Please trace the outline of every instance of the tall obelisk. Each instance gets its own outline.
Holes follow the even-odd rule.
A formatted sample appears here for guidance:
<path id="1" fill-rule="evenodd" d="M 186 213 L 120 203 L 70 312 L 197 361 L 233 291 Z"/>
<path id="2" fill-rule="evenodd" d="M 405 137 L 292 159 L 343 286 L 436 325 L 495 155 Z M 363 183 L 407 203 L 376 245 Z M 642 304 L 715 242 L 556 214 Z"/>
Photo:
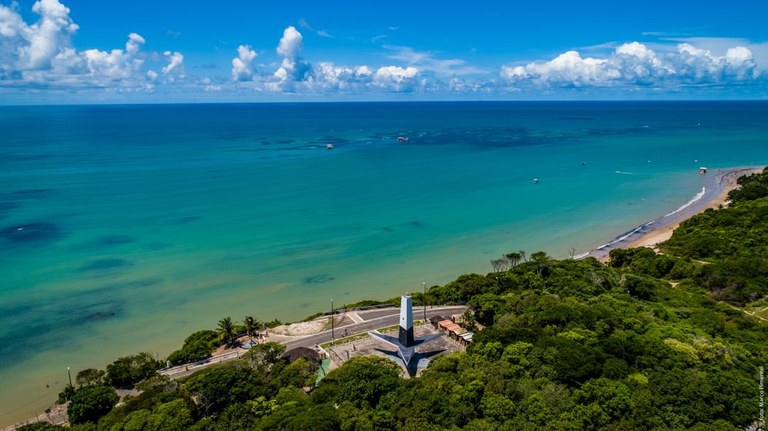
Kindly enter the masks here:
<path id="1" fill-rule="evenodd" d="M 412 310 L 412 300 L 411 296 L 401 296 L 399 331 L 398 341 L 405 347 L 410 347 L 414 345 L 413 313 Z"/>
<path id="2" fill-rule="evenodd" d="M 401 297 L 400 319 L 399 326 L 399 333 L 397 338 L 379 333 L 378 331 L 369 331 L 370 335 L 387 343 L 397 348 L 400 357 L 407 369 L 415 353 L 415 347 L 441 336 L 443 334 L 429 334 L 418 337 L 414 337 L 412 298 L 406 295 Z"/>

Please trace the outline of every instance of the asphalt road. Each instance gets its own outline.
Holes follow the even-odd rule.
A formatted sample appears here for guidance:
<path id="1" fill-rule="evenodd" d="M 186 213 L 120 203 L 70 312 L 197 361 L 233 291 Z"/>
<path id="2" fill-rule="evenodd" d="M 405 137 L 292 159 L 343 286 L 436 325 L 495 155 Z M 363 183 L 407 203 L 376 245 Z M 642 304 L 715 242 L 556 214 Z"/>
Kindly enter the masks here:
<path id="1" fill-rule="evenodd" d="M 375 315 L 371 316 L 366 313 L 357 313 L 361 318 L 366 319 L 364 322 L 347 325 L 334 329 L 335 338 L 344 338 L 344 329 L 348 330 L 346 336 L 350 336 L 367 332 L 376 329 L 399 324 L 399 309 L 394 309 L 388 309 L 389 314 L 380 313 L 385 310 L 377 310 Z M 282 342 L 286 347 L 286 351 L 298 347 L 308 347 L 312 348 L 316 345 L 331 341 L 331 331 L 329 330 L 316 334 Z M 438 314 L 445 317 L 455 314 L 463 313 L 466 309 L 466 306 L 452 306 L 448 307 L 438 307 L 427 310 L 427 319 Z M 414 307 L 414 320 L 420 320 L 423 316 L 423 309 Z M 380 314 L 386 314 L 381 317 Z"/>

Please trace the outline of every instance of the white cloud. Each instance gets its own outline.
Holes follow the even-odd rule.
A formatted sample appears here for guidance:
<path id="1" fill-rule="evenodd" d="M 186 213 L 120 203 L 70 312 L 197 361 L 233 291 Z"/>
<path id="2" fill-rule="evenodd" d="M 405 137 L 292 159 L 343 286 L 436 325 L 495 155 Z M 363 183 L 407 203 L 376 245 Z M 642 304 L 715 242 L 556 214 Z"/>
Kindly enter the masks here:
<path id="1" fill-rule="evenodd" d="M 20 49 L 20 59 L 23 68 L 35 70 L 49 67 L 52 59 L 62 48 L 69 47 L 71 35 L 77 31 L 78 27 L 69 16 L 71 10 L 56 0 L 41 0 L 33 3 L 33 11 L 42 17 L 38 22 L 26 28 L 24 32 L 24 38 L 30 43 Z"/>
<path id="2" fill-rule="evenodd" d="M 176 78 L 184 78 L 186 74 L 183 62 L 185 57 L 179 52 L 175 52 L 165 51 L 164 55 L 168 60 L 168 64 L 164 67 L 162 69 L 163 74 L 165 75 L 172 81 Z"/>
<path id="3" fill-rule="evenodd" d="M 293 89 L 296 82 L 300 82 L 312 79 L 312 72 L 311 65 L 301 59 L 300 55 L 303 43 L 303 36 L 292 25 L 285 29 L 276 49 L 277 54 L 282 57 L 281 66 L 274 72 L 273 77 L 278 81 L 271 86 L 289 91 Z"/>
<path id="4" fill-rule="evenodd" d="M 397 66 L 384 66 L 377 69 L 374 75 L 374 84 L 381 87 L 393 87 L 397 88 L 410 83 L 418 76 L 419 72 L 417 68 L 410 66 L 405 68 Z"/>
<path id="5" fill-rule="evenodd" d="M 248 45 L 240 45 L 237 50 L 239 56 L 232 60 L 232 67 L 231 72 L 232 80 L 237 81 L 247 81 L 253 79 L 253 62 L 257 56 L 257 53 Z"/>
<path id="6" fill-rule="evenodd" d="M 374 73 L 368 66 L 336 66 L 332 63 L 327 62 L 323 62 L 313 67 L 314 75 L 314 85 L 323 89 L 335 89 L 345 91 L 353 91 L 365 89 L 371 83 Z"/>
<path id="7" fill-rule="evenodd" d="M 34 3 L 32 8 L 33 12 L 40 16 L 38 21 L 30 25 L 24 22 L 21 16 L 15 9 L 0 5 L 0 69 L 9 70 L 39 70 L 51 68 L 51 62 L 56 55 L 71 46 L 71 36 L 77 31 L 78 27 L 69 16 L 70 10 L 57 0 L 39 0 Z"/>
<path id="8" fill-rule="evenodd" d="M 126 44 L 126 52 L 129 54 L 136 54 L 140 48 L 145 42 L 144 38 L 136 33 L 130 33 L 128 42 Z"/>
<path id="9" fill-rule="evenodd" d="M 143 70 L 146 59 L 151 57 L 140 51 L 146 40 L 137 33 L 129 33 L 124 48 L 107 50 L 94 49 L 78 50 L 72 46 L 72 37 L 80 27 L 70 18 L 70 9 L 57 0 L 37 0 L 31 10 L 40 17 L 35 23 L 27 24 L 15 9 L 0 5 L 0 87 L 22 88 L 26 86 L 72 88 L 106 88 L 127 91 L 131 89 L 147 89 L 158 77 L 156 72 Z M 168 63 L 162 70 L 169 83 L 176 78 L 184 76 L 183 55 L 174 51 L 166 56 Z"/>
<path id="10" fill-rule="evenodd" d="M 768 41 L 758 42 L 746 39 L 740 38 L 706 37 L 678 37 L 663 35 L 662 39 L 667 45 L 671 42 L 675 44 L 687 43 L 701 49 L 708 50 L 716 56 L 721 56 L 726 54 L 728 49 L 735 47 L 744 47 L 750 50 L 757 65 L 758 70 L 763 71 L 768 70 Z M 658 49 L 665 49 L 664 43 L 657 43 Z"/>
<path id="11" fill-rule="evenodd" d="M 303 37 L 293 26 L 290 26 L 285 29 L 282 37 L 280 40 L 276 51 L 278 55 L 284 58 L 296 58 L 301 53 Z"/>
<path id="12" fill-rule="evenodd" d="M 404 46 L 399 46 L 385 45 L 382 47 L 389 51 L 386 57 L 396 60 L 418 67 L 422 71 L 427 71 L 443 77 L 452 76 L 474 75 L 484 73 L 482 69 L 469 65 L 465 60 L 456 58 L 446 59 L 438 58 L 435 53 L 417 51 L 410 47 Z"/>
<path id="13" fill-rule="evenodd" d="M 144 43 L 144 39 L 136 33 L 131 33 L 125 46 L 125 50 L 115 49 L 108 51 L 93 49 L 78 52 L 73 49 L 67 49 L 55 56 L 52 62 L 53 67 L 51 75 L 47 79 L 55 81 L 68 74 L 72 78 L 83 80 L 87 79 L 91 84 L 104 85 L 112 81 L 128 80 L 137 77 L 140 73 L 144 60 L 137 56 L 141 47 Z M 45 75 L 38 78 L 46 78 Z"/>
<path id="14" fill-rule="evenodd" d="M 616 70 L 609 67 L 606 60 L 587 57 L 583 59 L 577 51 L 568 51 L 545 63 L 531 63 L 525 66 L 519 66 L 515 67 L 503 66 L 501 74 L 503 78 L 512 81 L 531 81 L 541 84 L 564 84 L 576 86 L 599 84 L 620 78 L 620 73 Z"/>
<path id="15" fill-rule="evenodd" d="M 721 82 L 731 80 L 742 81 L 757 78 L 756 65 L 751 51 L 744 47 L 734 47 L 727 50 L 725 56 L 715 56 L 708 50 L 697 48 L 687 42 L 677 45 L 678 55 L 672 59 L 675 63 L 679 76 L 689 82 Z"/>
<path id="16" fill-rule="evenodd" d="M 617 46 L 612 53 L 603 58 L 583 57 L 576 51 L 568 51 L 547 62 L 535 62 L 517 66 L 502 66 L 501 77 L 511 83 L 519 85 L 557 86 L 564 87 L 640 85 L 668 85 L 725 83 L 733 81 L 745 81 L 757 78 L 756 65 L 751 50 L 741 46 L 730 48 L 723 57 L 714 55 L 708 50 L 700 49 L 688 43 L 678 44 L 675 50 L 668 49 L 658 52 L 641 43 L 633 42 Z"/>

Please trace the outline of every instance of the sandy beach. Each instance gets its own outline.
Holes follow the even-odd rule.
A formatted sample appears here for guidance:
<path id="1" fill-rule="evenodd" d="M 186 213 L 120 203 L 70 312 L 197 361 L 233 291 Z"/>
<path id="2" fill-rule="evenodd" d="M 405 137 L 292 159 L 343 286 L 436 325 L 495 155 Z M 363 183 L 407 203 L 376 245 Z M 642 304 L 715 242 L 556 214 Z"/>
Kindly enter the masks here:
<path id="1" fill-rule="evenodd" d="M 710 208 L 717 208 L 722 205 L 727 205 L 728 193 L 738 186 L 737 179 L 742 176 L 762 172 L 763 167 L 742 167 L 729 169 L 719 169 L 705 175 L 714 175 L 715 179 L 709 189 L 705 189 L 694 199 L 675 211 L 648 222 L 618 237 L 605 245 L 587 253 L 583 257 L 591 256 L 607 262 L 609 253 L 612 249 L 619 248 L 649 247 L 655 249 L 658 244 L 668 240 L 679 225 L 687 219 Z"/>

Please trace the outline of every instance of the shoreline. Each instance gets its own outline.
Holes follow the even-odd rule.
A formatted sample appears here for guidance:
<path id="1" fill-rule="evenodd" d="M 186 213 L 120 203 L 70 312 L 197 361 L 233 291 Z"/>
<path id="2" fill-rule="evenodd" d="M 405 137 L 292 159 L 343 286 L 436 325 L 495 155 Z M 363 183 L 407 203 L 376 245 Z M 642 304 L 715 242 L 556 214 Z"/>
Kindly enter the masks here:
<path id="1" fill-rule="evenodd" d="M 737 187 L 736 180 L 741 176 L 763 171 L 763 167 L 755 166 L 751 167 L 742 167 L 714 169 L 709 172 L 705 182 L 705 189 L 683 205 L 672 212 L 642 224 L 615 237 L 604 245 L 574 258 L 594 257 L 603 262 L 607 262 L 610 250 L 617 248 L 650 247 L 654 248 L 659 243 L 668 239 L 681 222 L 709 208 L 714 208 L 726 203 L 728 192 Z M 458 273 L 452 277 L 457 277 L 462 274 Z M 178 347 L 178 343 L 173 345 Z"/>
<path id="2" fill-rule="evenodd" d="M 721 169 L 717 169 L 713 179 L 708 182 L 696 196 L 685 204 L 671 213 L 658 217 L 617 236 L 609 242 L 590 251 L 577 256 L 576 258 L 594 257 L 603 262 L 608 262 L 610 250 L 643 247 L 648 247 L 657 250 L 657 246 L 671 237 L 675 229 L 684 221 L 710 208 L 717 208 L 722 205 L 727 205 L 729 192 L 738 186 L 737 179 L 742 176 L 762 172 L 764 167 L 758 166 Z"/>

